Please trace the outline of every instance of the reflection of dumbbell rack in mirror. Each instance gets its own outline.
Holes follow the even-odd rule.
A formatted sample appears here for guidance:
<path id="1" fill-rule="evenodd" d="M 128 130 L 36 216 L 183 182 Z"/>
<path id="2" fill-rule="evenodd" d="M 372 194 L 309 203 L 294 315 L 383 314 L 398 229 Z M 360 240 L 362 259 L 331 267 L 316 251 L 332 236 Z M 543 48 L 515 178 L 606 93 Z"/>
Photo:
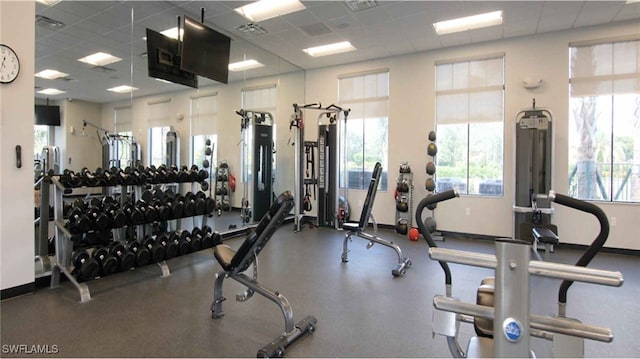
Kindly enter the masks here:
<path id="1" fill-rule="evenodd" d="M 230 169 L 228 163 L 225 161 L 220 161 L 216 174 L 215 191 L 216 205 L 217 211 L 217 215 L 221 217 L 222 211 L 226 212 L 231 210 L 231 199 L 230 178 Z"/>
<path id="2" fill-rule="evenodd" d="M 407 161 L 399 166 L 399 176 L 396 183 L 396 221 L 395 219 L 397 233 L 404 235 L 407 235 L 409 230 L 412 226 L 412 216 L 411 216 L 413 204 L 413 174 L 410 166 Z"/>
<path id="3" fill-rule="evenodd" d="M 437 147 L 435 143 L 436 139 L 436 135 L 435 131 L 430 131 L 428 135 L 427 156 L 429 159 L 425 167 L 427 178 L 425 181 L 425 189 L 427 190 L 428 196 L 436 192 L 436 181 L 435 177 L 436 171 L 435 160 L 436 162 Z M 431 213 L 424 219 L 424 223 L 427 230 L 432 234 L 436 232 L 436 223 L 434 211 L 438 203 L 432 205 L 428 205 L 427 208 Z M 434 237 L 443 240 L 445 239 L 442 237 Z"/>

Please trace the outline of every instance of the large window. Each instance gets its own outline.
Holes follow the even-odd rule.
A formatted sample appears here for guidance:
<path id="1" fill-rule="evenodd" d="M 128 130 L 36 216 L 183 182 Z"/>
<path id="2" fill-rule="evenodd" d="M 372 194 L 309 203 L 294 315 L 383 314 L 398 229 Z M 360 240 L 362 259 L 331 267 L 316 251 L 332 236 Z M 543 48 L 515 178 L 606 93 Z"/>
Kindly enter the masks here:
<path id="1" fill-rule="evenodd" d="M 170 125 L 170 115 L 169 106 L 170 100 L 159 100 L 161 101 L 149 102 L 147 108 L 147 118 L 149 127 L 148 150 L 148 160 L 149 165 L 159 166 L 159 165 L 167 163 L 166 152 L 166 135 L 171 130 Z"/>
<path id="2" fill-rule="evenodd" d="M 267 112 L 273 116 L 273 123 L 274 143 L 276 131 L 275 117 L 277 101 L 277 90 L 276 85 L 268 85 L 262 86 L 242 89 L 241 100 L 243 110 Z M 253 153 L 250 151 L 246 151 L 247 158 L 243 160 L 247 167 L 242 170 L 242 180 L 245 182 L 249 182 L 252 174 L 252 169 L 248 165 L 249 163 L 253 163 Z M 247 143 L 253 143 L 253 131 L 251 125 L 247 130 Z M 276 156 L 272 157 L 273 162 L 272 164 L 273 168 L 272 173 L 276 174 L 275 169 L 276 164 L 275 162 Z"/>
<path id="3" fill-rule="evenodd" d="M 217 99 L 216 94 L 207 95 L 191 98 L 190 103 L 191 145 L 191 163 L 201 167 L 204 159 L 208 159 L 211 165 L 215 166 L 217 162 Z M 205 155 L 205 147 L 209 147 L 213 150 L 211 157 Z M 206 145 L 207 141 L 211 142 L 209 146 Z"/>
<path id="4" fill-rule="evenodd" d="M 503 196 L 504 70 L 504 54 L 489 57 L 462 61 L 436 62 L 436 126 L 438 151 L 436 157 L 437 169 L 436 190 L 441 192 L 455 187 L 462 194 L 497 196 Z"/>
<path id="5" fill-rule="evenodd" d="M 629 41 L 574 44 L 570 46 L 569 177 L 569 194 L 582 199 L 630 202 L 640 202 L 640 40 Z"/>
<path id="6" fill-rule="evenodd" d="M 387 190 L 388 156 L 388 121 L 389 73 L 386 69 L 382 71 L 375 71 L 362 74 L 340 76 L 338 83 L 339 91 L 338 95 L 340 105 L 351 110 L 347 120 L 345 129 L 343 121 L 340 122 L 343 139 L 341 142 L 344 165 L 347 174 L 341 172 L 341 185 L 351 189 L 367 189 L 376 162 L 381 162 L 383 169 L 380 184 L 380 190 Z"/>

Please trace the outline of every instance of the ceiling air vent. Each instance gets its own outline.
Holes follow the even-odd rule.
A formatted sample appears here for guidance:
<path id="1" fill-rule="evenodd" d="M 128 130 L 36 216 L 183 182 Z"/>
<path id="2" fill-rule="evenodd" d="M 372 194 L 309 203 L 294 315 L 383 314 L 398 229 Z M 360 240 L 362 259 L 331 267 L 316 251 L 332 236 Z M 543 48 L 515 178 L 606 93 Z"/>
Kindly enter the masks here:
<path id="1" fill-rule="evenodd" d="M 348 0 L 344 2 L 346 3 L 346 4 L 350 9 L 351 11 L 356 12 L 364 10 L 375 7 L 377 6 L 377 2 L 374 0 Z"/>
<path id="2" fill-rule="evenodd" d="M 250 24 L 243 25 L 236 27 L 236 31 L 237 30 L 249 36 L 257 36 L 269 33 L 266 29 L 255 23 L 248 23 Z"/>
<path id="3" fill-rule="evenodd" d="M 35 21 L 38 26 L 54 31 L 59 30 L 66 26 L 65 24 L 59 21 L 40 15 L 36 15 L 36 19 Z"/>

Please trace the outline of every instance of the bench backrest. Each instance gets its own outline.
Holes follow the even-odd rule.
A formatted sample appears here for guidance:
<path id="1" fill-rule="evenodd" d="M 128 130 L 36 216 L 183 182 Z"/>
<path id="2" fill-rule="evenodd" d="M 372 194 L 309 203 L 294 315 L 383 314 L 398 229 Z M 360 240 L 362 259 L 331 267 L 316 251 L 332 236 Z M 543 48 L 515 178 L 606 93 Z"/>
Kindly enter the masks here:
<path id="1" fill-rule="evenodd" d="M 382 172 L 382 166 L 378 161 L 374 167 L 368 190 L 367 195 L 364 202 L 359 222 L 359 227 L 362 231 L 367 226 L 369 218 L 374 202 L 377 191 L 378 186 Z"/>
<path id="2" fill-rule="evenodd" d="M 251 231 L 231 260 L 231 265 L 232 271 L 237 273 L 245 271 L 253 262 L 255 258 L 259 253 L 282 223 L 291 210 L 294 206 L 294 199 L 293 194 L 289 191 L 285 191 L 276 199 L 270 208 L 260 221 L 254 230 Z"/>

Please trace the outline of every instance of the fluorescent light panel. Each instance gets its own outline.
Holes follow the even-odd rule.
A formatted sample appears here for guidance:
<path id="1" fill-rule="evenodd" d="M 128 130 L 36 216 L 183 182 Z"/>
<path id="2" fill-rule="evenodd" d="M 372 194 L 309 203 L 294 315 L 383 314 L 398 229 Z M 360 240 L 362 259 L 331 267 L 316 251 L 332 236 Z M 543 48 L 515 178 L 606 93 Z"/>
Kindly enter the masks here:
<path id="1" fill-rule="evenodd" d="M 78 61 L 90 64 L 96 66 L 103 66 L 123 60 L 121 58 L 114 56 L 110 54 L 101 52 L 98 52 L 91 55 L 78 59 Z"/>
<path id="2" fill-rule="evenodd" d="M 47 95 L 56 95 L 66 93 L 66 91 L 61 90 L 53 88 L 48 88 L 36 92 Z"/>
<path id="3" fill-rule="evenodd" d="M 39 72 L 34 75 L 38 77 L 52 80 L 55 79 L 68 76 L 69 74 L 64 73 L 56 70 L 49 69 L 45 69 L 45 70 Z"/>
<path id="4" fill-rule="evenodd" d="M 316 57 L 329 55 L 352 51 L 357 49 L 347 41 L 343 42 L 335 43 L 304 49 L 302 50 L 311 56 Z"/>
<path id="5" fill-rule="evenodd" d="M 502 11 L 494 11 L 491 12 L 465 17 L 439 22 L 433 24 L 435 30 L 438 35 L 448 34 L 458 32 L 493 26 L 502 24 L 503 19 L 502 16 Z"/>
<path id="6" fill-rule="evenodd" d="M 264 64 L 261 63 L 253 59 L 249 59 L 247 60 L 246 60 L 229 64 L 228 67 L 230 71 L 243 71 L 257 68 L 264 67 Z"/>
<path id="7" fill-rule="evenodd" d="M 258 22 L 302 10 L 306 8 L 299 0 L 260 0 L 235 9 L 236 12 L 246 18 L 253 22 Z"/>
<path id="8" fill-rule="evenodd" d="M 133 87 L 126 85 L 122 85 L 120 86 L 119 86 L 107 89 L 108 91 L 120 93 L 129 93 L 133 91 L 138 90 L 138 88 Z"/>
<path id="9" fill-rule="evenodd" d="M 61 0 L 37 0 L 35 1 L 48 6 L 54 5 L 60 1 Z"/>

